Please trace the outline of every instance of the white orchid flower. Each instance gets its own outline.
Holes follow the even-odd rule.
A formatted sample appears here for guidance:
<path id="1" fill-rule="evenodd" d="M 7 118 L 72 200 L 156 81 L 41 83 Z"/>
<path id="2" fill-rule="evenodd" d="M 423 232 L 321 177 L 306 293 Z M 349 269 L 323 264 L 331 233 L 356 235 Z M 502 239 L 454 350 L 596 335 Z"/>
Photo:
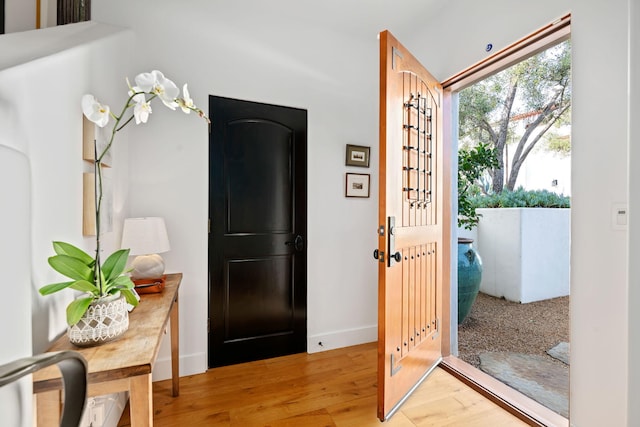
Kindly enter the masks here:
<path id="1" fill-rule="evenodd" d="M 147 122 L 149 116 L 152 112 L 151 104 L 146 99 L 143 93 L 139 93 L 131 99 L 135 102 L 134 109 L 134 115 L 136 124 L 145 123 Z"/>
<path id="2" fill-rule="evenodd" d="M 179 90 L 175 83 L 163 75 L 163 73 L 157 70 L 154 70 L 150 73 L 142 73 L 135 77 L 135 81 L 138 87 L 143 91 L 149 93 L 156 94 L 168 108 L 174 110 L 179 104 L 175 101 L 179 94 Z"/>
<path id="3" fill-rule="evenodd" d="M 195 109 L 195 105 L 190 97 L 190 95 L 188 91 L 187 84 L 184 84 L 183 89 L 183 98 L 178 98 L 177 101 L 184 113 L 188 114 L 192 111 L 190 110 Z"/>
<path id="4" fill-rule="evenodd" d="M 106 126 L 109 121 L 110 108 L 106 105 L 100 104 L 94 96 L 89 94 L 85 94 L 82 98 L 82 109 L 85 116 L 92 122 L 96 124 L 101 128 Z"/>

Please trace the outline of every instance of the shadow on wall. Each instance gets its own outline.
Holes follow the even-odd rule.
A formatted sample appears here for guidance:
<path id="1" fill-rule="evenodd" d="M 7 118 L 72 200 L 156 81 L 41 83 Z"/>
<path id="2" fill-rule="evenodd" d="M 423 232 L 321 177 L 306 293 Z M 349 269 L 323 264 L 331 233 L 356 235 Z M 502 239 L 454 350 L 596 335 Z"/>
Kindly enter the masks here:
<path id="1" fill-rule="evenodd" d="M 30 231 L 31 227 L 30 204 L 30 169 L 28 160 L 24 153 L 15 148 L 18 135 L 15 125 L 16 121 L 11 107 L 0 99 L 0 196 L 2 200 L 3 208 L 0 212 L 0 265 L 2 269 L 2 281 L 0 281 L 0 290 L 5 296 L 0 301 L 0 340 L 2 347 L 0 354 L 0 365 L 32 354 L 30 248 Z M 27 377 L 16 383 L 0 388 L 0 410 L 3 425 L 27 426 L 31 424 L 31 383 Z"/>

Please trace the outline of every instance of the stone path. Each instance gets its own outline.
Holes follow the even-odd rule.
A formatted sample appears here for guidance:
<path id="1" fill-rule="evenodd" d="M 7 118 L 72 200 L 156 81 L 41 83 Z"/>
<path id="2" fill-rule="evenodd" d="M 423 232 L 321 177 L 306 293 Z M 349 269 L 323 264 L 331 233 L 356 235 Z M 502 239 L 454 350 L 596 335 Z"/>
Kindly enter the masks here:
<path id="1" fill-rule="evenodd" d="M 569 365 L 569 360 L 570 344 L 566 342 L 561 342 L 546 352 L 551 356 L 561 361 L 567 365 Z"/>
<path id="2" fill-rule="evenodd" d="M 568 418 L 569 396 L 569 372 L 568 365 L 569 343 L 561 343 L 546 352 L 551 356 L 565 363 L 565 365 L 548 360 L 543 356 L 504 352 L 485 352 L 480 354 L 480 367 L 483 371 L 561 415 Z"/>

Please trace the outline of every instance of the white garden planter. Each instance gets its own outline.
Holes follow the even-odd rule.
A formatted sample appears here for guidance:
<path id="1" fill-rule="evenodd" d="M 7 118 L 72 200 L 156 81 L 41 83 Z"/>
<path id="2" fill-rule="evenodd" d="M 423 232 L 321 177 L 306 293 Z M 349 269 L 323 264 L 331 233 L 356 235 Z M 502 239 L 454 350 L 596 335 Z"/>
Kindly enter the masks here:
<path id="1" fill-rule="evenodd" d="M 525 303 L 569 295 L 570 291 L 570 209 L 536 208 L 485 208 L 476 210 L 481 216 L 478 226 L 477 249 L 483 260 L 483 274 L 479 291 L 497 297 L 502 297 L 511 301 Z"/>

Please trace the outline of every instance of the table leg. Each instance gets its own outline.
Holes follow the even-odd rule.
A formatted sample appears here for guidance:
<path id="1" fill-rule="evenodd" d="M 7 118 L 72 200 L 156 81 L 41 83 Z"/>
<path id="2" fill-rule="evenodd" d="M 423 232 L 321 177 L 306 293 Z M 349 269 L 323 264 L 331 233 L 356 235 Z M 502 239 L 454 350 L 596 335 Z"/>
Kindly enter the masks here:
<path id="1" fill-rule="evenodd" d="M 38 427 L 55 427 L 59 426 L 61 415 L 61 390 L 54 390 L 52 391 L 44 392 L 35 394 L 36 398 L 36 421 Z"/>
<path id="2" fill-rule="evenodd" d="M 131 427 L 149 427 L 153 426 L 153 403 L 152 380 L 152 374 L 146 374 L 130 378 L 130 407 Z"/>
<path id="3" fill-rule="evenodd" d="M 172 372 L 172 396 L 177 397 L 179 394 L 179 311 L 178 296 L 177 296 L 170 314 L 171 332 L 171 350 Z"/>

